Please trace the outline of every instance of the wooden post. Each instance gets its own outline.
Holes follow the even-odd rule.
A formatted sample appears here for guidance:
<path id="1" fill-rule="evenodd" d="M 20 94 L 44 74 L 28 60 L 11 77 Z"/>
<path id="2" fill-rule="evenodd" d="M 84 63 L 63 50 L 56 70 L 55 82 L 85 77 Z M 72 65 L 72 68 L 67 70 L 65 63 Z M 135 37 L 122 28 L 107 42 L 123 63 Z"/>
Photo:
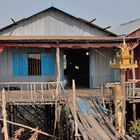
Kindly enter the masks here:
<path id="1" fill-rule="evenodd" d="M 104 108 L 106 108 L 104 95 L 104 89 L 103 85 L 101 85 L 101 89 L 102 97 L 102 103 Z"/>
<path id="2" fill-rule="evenodd" d="M 60 52 L 59 48 L 56 48 L 56 58 L 57 70 L 57 74 L 58 82 L 60 82 L 61 75 L 60 70 Z"/>
<path id="3" fill-rule="evenodd" d="M 133 80 L 132 78 L 133 83 L 131 84 L 133 84 L 132 91 L 132 95 L 134 98 L 135 94 L 135 85 L 136 77 L 135 72 L 135 68 L 132 68 L 132 76 Z M 136 119 L 136 105 L 137 104 L 133 103 L 133 120 L 135 123 Z M 135 51 L 131 50 L 131 54 L 133 57 L 134 58 L 134 52 Z M 131 63 L 134 63 L 134 60 L 133 58 Z"/>
<path id="4" fill-rule="evenodd" d="M 124 124 L 124 120 L 125 120 L 123 116 L 124 116 L 124 111 L 123 113 L 124 109 L 124 97 L 122 89 L 123 88 L 119 85 L 115 85 L 117 86 L 113 87 L 114 98 L 115 110 L 115 125 L 119 133 L 123 135 L 125 134 Z"/>
<path id="5" fill-rule="evenodd" d="M 136 77 L 135 72 L 135 68 L 133 66 L 132 71 L 133 84 L 132 95 L 134 98 L 135 94 L 135 85 Z M 132 50 L 131 49 L 131 54 L 133 58 L 134 58 L 134 51 Z M 132 65 L 134 63 L 134 59 L 133 60 L 132 58 L 131 61 Z"/>
<path id="6" fill-rule="evenodd" d="M 122 111 L 123 109 L 122 116 L 122 121 L 121 126 L 122 124 L 121 128 L 122 132 L 121 133 L 123 136 L 125 132 L 122 131 L 124 131 L 126 127 L 125 126 L 126 122 L 125 124 L 125 113 L 126 105 L 126 101 L 125 88 L 125 69 L 122 69 L 121 72 L 121 84 L 123 99 L 122 98 L 123 102 Z"/>
<path id="7" fill-rule="evenodd" d="M 56 48 L 56 62 L 57 70 L 56 85 L 56 95 L 55 96 L 58 96 L 59 92 L 59 85 L 61 76 L 60 73 L 60 52 L 59 48 Z M 55 116 L 54 127 L 54 131 L 53 135 L 55 135 L 56 127 L 56 126 L 60 126 L 60 122 L 58 122 L 58 116 L 59 118 L 58 109 L 57 97 L 56 97 L 55 102 Z"/>
<path id="8" fill-rule="evenodd" d="M 10 121 L 8 121 L 6 120 L 7 123 L 18 126 L 18 127 L 22 127 L 28 129 L 32 131 L 37 132 L 46 136 L 52 137 L 54 140 L 57 139 L 57 138 L 52 135 L 51 135 L 46 132 L 40 131 L 42 130 L 38 130 L 35 128 L 29 127 L 29 126 L 17 123 Z M 4 121 L 4 119 L 0 118 L 0 121 Z M 5 139 L 3 140 L 7 140 L 9 139 Z"/>
<path id="9" fill-rule="evenodd" d="M 133 120 L 135 123 L 136 119 L 136 105 L 137 104 L 133 103 Z"/>
<path id="10" fill-rule="evenodd" d="M 77 120 L 76 107 L 76 99 L 75 86 L 75 80 L 72 80 L 72 84 L 73 94 L 73 101 L 74 115 L 75 129 L 75 138 L 76 140 L 79 135 L 78 132 L 78 125 Z"/>
<path id="11" fill-rule="evenodd" d="M 3 130 L 4 136 L 4 140 L 8 140 L 8 133 L 7 122 L 6 118 L 7 116 L 6 109 L 6 105 L 5 92 L 4 88 L 3 87 L 2 94 L 2 109 L 3 123 Z"/>

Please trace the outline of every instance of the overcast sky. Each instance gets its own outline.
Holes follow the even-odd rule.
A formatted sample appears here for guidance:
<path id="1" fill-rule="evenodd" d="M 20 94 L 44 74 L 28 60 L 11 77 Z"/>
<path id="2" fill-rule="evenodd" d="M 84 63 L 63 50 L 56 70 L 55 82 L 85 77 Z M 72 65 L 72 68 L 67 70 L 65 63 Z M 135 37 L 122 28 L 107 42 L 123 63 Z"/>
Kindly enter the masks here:
<path id="1" fill-rule="evenodd" d="M 1 28 L 13 22 L 9 19 L 12 18 L 16 21 L 30 16 L 47 8 L 51 6 L 53 6 L 77 17 L 80 17 L 90 21 L 91 20 L 95 18 L 96 18 L 95 24 L 99 25 L 102 27 L 112 26 L 112 28 L 114 28 L 120 24 L 123 23 L 140 18 L 140 0 L 0 0 L 0 28 Z"/>

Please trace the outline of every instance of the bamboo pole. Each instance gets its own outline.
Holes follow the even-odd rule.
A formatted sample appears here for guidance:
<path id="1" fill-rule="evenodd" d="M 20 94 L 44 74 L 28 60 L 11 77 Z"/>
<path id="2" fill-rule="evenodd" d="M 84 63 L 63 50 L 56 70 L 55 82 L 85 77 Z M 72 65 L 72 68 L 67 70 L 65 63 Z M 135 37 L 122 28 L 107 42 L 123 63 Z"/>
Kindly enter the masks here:
<path id="1" fill-rule="evenodd" d="M 133 88 L 132 93 L 133 98 L 135 95 L 135 88 L 136 84 L 135 86 L 136 77 L 135 72 L 135 68 L 132 68 L 132 74 L 133 80 L 132 78 L 133 82 L 133 86 L 132 90 Z M 137 118 L 136 117 L 136 105 L 137 104 L 133 103 L 133 121 L 135 122 Z M 134 58 L 134 52 L 135 51 L 131 50 L 131 54 L 133 57 Z M 133 58 L 131 63 L 134 63 L 134 60 Z"/>
<path id="2" fill-rule="evenodd" d="M 125 113 L 126 105 L 126 101 L 125 88 L 125 69 L 122 69 L 121 72 L 121 81 L 122 93 L 123 97 L 122 101 L 123 99 L 123 104 L 122 109 L 123 107 L 122 112 L 122 118 L 121 129 L 121 133 L 123 136 L 125 132 L 124 131 L 126 127 L 125 124 L 126 124 L 125 119 Z"/>
<path id="3" fill-rule="evenodd" d="M 75 139 L 77 139 L 79 135 L 78 132 L 78 125 L 77 120 L 76 107 L 76 99 L 75 86 L 75 80 L 72 80 L 72 84 L 73 94 L 73 103 L 74 115 L 75 129 Z"/>
<path id="4" fill-rule="evenodd" d="M 40 130 L 38 130 L 35 128 L 34 128 L 21 124 L 10 121 L 6 120 L 6 124 L 7 123 L 21 127 L 31 130 L 35 132 L 37 132 L 46 136 L 51 137 L 55 139 L 57 139 L 57 138 L 47 133 Z M 3 121 L 4 123 L 4 119 L 0 118 L 0 121 Z M 7 140 L 9 139 L 4 139 Z"/>
<path id="5" fill-rule="evenodd" d="M 133 86 L 132 96 L 134 97 L 135 95 L 135 85 L 136 77 L 135 72 L 135 68 L 132 68 L 132 74 Z M 134 52 L 135 51 L 131 50 L 131 54 L 133 58 L 134 58 Z M 131 62 L 133 65 L 134 61 L 134 60 L 135 59 L 131 59 Z"/>
<path id="6" fill-rule="evenodd" d="M 8 132 L 7 121 L 6 117 L 7 119 L 6 106 L 6 102 L 5 95 L 5 91 L 3 87 L 2 94 L 2 109 L 3 123 L 3 130 L 4 136 L 4 140 L 8 140 Z"/>
<path id="7" fill-rule="evenodd" d="M 104 89 L 103 85 L 101 85 L 101 89 L 102 97 L 102 103 L 104 108 L 106 108 L 105 101 L 104 93 Z"/>
<path id="8" fill-rule="evenodd" d="M 133 103 L 133 121 L 136 122 L 136 105 L 137 104 Z"/>
<path id="9" fill-rule="evenodd" d="M 58 109 L 59 111 L 59 106 L 57 102 L 57 97 L 59 93 L 59 85 L 61 77 L 60 70 L 60 49 L 58 48 L 56 48 L 56 62 L 57 70 L 56 85 L 56 91 L 55 106 L 55 116 L 54 127 L 54 131 L 53 135 L 55 135 L 56 127 L 57 125 L 60 133 L 60 121 L 57 120 L 61 119 L 58 117 L 60 117 L 58 111 L 59 113 Z"/>
<path id="10" fill-rule="evenodd" d="M 57 74 L 58 82 L 60 82 L 61 75 L 60 70 L 60 49 L 58 48 L 56 48 L 56 58 L 57 70 Z"/>

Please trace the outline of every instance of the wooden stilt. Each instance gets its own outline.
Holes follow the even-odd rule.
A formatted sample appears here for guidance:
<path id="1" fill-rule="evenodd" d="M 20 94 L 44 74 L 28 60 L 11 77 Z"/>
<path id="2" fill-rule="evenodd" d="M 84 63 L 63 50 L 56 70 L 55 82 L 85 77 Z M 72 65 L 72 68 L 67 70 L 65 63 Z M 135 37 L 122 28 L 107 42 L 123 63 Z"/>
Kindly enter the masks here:
<path id="1" fill-rule="evenodd" d="M 8 114 L 9 121 L 13 121 L 14 123 L 14 109 L 13 105 L 8 105 L 8 112 L 7 110 Z M 10 124 L 9 125 L 9 137 L 11 137 L 14 132 L 14 126 Z"/>
<path id="2" fill-rule="evenodd" d="M 135 68 L 133 66 L 132 71 L 133 84 L 132 95 L 134 98 L 135 94 L 135 85 L 136 77 L 135 72 Z M 134 58 L 134 51 L 132 49 L 131 52 L 132 57 Z M 132 58 L 131 63 L 134 63 L 134 60 L 135 59 L 133 59 Z"/>
<path id="3" fill-rule="evenodd" d="M 103 107 L 106 108 L 104 95 L 104 88 L 102 84 L 101 87 L 102 99 Z"/>
<path id="4" fill-rule="evenodd" d="M 46 136 L 52 137 L 54 140 L 57 139 L 57 138 L 51 135 L 46 132 L 40 131 L 42 130 L 38 130 L 35 128 L 29 127 L 29 126 L 18 123 L 13 122 L 9 121 L 6 120 L 6 124 L 7 123 L 21 127 L 26 128 L 32 131 L 37 132 Z M 0 121 L 3 121 L 4 123 L 4 119 L 0 118 Z M 9 139 L 4 139 L 7 140 Z"/>
<path id="5" fill-rule="evenodd" d="M 72 84 L 73 94 L 73 103 L 74 115 L 75 129 L 75 139 L 77 139 L 79 135 L 78 132 L 78 125 L 77 120 L 76 107 L 76 99 L 75 86 L 75 80 L 72 80 Z"/>
<path id="6" fill-rule="evenodd" d="M 135 123 L 136 119 L 136 105 L 137 104 L 133 103 L 133 120 Z"/>
<path id="7" fill-rule="evenodd" d="M 123 130 L 124 131 L 126 127 L 125 124 L 126 126 L 125 117 L 126 105 L 126 101 L 125 88 L 125 69 L 122 69 L 121 72 L 121 85 L 123 98 L 122 101 L 123 99 L 122 113 L 122 117 L 121 130 L 122 130 L 121 134 L 124 135 L 124 134 Z"/>
<path id="8" fill-rule="evenodd" d="M 57 80 L 56 89 L 56 96 L 58 96 L 59 92 L 59 88 L 60 78 L 61 77 L 60 74 L 60 52 L 59 48 L 56 48 L 56 63 L 57 69 L 57 73 L 56 82 Z M 53 135 L 55 135 L 57 123 L 58 117 L 58 113 L 57 115 L 58 111 L 57 112 L 58 108 L 57 98 L 55 100 L 55 115 L 54 126 L 54 130 Z"/>
<path id="9" fill-rule="evenodd" d="M 60 82 L 61 75 L 60 70 L 60 52 L 59 48 L 56 48 L 56 57 L 57 71 L 57 76 L 58 80 L 57 78 L 58 82 Z"/>
<path id="10" fill-rule="evenodd" d="M 4 140 L 8 140 L 9 138 L 8 137 L 8 133 L 7 120 L 6 106 L 5 92 L 4 88 L 3 87 L 2 94 L 2 109 L 3 123 L 3 130 L 4 136 Z"/>

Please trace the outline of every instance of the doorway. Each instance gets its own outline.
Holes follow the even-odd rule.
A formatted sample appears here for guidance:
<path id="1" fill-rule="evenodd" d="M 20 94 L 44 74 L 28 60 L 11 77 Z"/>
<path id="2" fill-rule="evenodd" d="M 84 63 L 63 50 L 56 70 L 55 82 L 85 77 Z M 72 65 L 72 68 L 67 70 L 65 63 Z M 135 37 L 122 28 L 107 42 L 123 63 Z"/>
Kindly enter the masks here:
<path id="1" fill-rule="evenodd" d="M 89 88 L 89 50 L 85 49 L 66 49 L 65 48 L 63 57 L 64 63 L 64 77 L 66 78 L 67 82 L 67 86 L 69 86 L 69 88 L 72 84 L 72 79 L 75 79 L 76 87 L 83 88 Z"/>

